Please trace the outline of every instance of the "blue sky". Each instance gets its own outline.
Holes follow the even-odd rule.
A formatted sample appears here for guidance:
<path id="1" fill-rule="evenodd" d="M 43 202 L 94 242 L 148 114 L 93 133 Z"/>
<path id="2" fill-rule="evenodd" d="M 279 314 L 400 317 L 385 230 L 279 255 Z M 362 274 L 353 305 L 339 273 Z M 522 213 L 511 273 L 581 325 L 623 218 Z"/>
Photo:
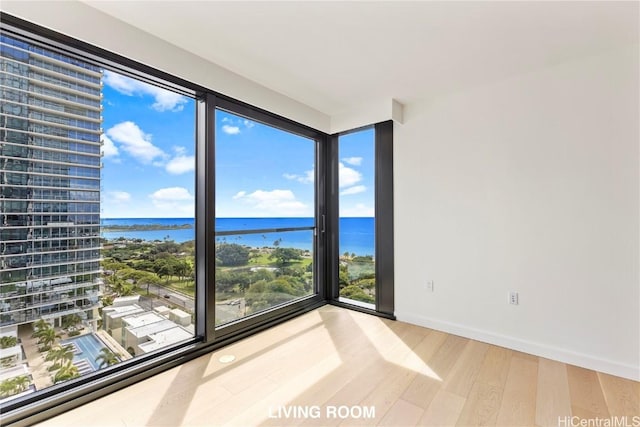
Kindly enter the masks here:
<path id="1" fill-rule="evenodd" d="M 110 218 L 194 217 L 195 126 L 195 100 L 109 71 L 105 71 L 103 93 L 104 165 L 102 177 L 102 217 Z M 314 144 L 311 140 L 218 110 L 216 114 L 216 215 L 220 217 L 304 217 L 313 215 L 314 191 Z M 373 216 L 373 130 L 368 130 L 340 137 L 340 216 Z"/>

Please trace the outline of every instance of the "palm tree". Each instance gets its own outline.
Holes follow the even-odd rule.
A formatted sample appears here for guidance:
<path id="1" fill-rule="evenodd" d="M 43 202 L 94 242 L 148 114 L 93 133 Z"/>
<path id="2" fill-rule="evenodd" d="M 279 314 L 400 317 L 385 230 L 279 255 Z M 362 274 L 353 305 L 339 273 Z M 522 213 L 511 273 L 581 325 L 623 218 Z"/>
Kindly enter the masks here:
<path id="1" fill-rule="evenodd" d="M 20 375 L 22 376 L 15 377 L 13 380 L 14 384 L 15 394 L 19 393 L 27 389 L 27 388 L 31 382 L 28 376 L 24 375 Z"/>
<path id="2" fill-rule="evenodd" d="M 9 336 L 3 336 L 1 337 L 0 338 L 0 348 L 4 349 L 13 347 L 17 345 L 18 341 L 17 337 Z"/>
<path id="3" fill-rule="evenodd" d="M 50 349 L 51 347 L 60 336 L 61 335 L 57 334 L 54 328 L 49 326 L 49 328 L 38 331 L 36 335 L 38 338 L 38 344 L 42 345 L 41 349 L 45 352 L 45 349 Z"/>
<path id="4" fill-rule="evenodd" d="M 10 378 L 1 382 L 0 383 L 0 397 L 6 397 L 14 395 L 19 393 L 23 391 L 27 388 L 30 383 L 29 377 L 25 375 L 21 375 L 21 376 Z"/>
<path id="5" fill-rule="evenodd" d="M 134 286 L 121 277 L 116 274 L 114 274 L 108 277 L 107 283 L 114 293 L 115 292 L 119 296 L 127 296 L 132 295 L 134 290 Z"/>
<path id="6" fill-rule="evenodd" d="M 100 370 L 101 368 L 113 365 L 119 362 L 119 360 L 115 354 L 112 351 L 105 347 L 100 350 L 100 354 L 96 357 L 95 361 L 100 362 L 99 366 Z"/>
<path id="7" fill-rule="evenodd" d="M 62 327 L 66 329 L 73 327 L 80 323 L 82 320 L 79 315 L 75 314 L 70 314 L 72 315 L 67 315 L 62 317 Z"/>
<path id="8" fill-rule="evenodd" d="M 55 347 L 50 350 L 45 358 L 46 361 L 53 361 L 54 363 L 51 370 L 59 369 L 63 364 L 67 364 L 72 361 L 74 354 L 74 350 L 73 345 L 69 344 L 65 346 L 59 346 Z"/>
<path id="9" fill-rule="evenodd" d="M 69 363 L 62 366 L 59 370 L 54 377 L 54 383 L 57 383 L 70 380 L 76 378 L 80 376 L 78 369 L 75 365 Z"/>
<path id="10" fill-rule="evenodd" d="M 6 397 L 10 396 L 14 394 L 14 383 L 13 378 L 9 378 L 11 379 L 7 379 L 0 382 L 0 397 Z"/>
<path id="11" fill-rule="evenodd" d="M 39 332 L 50 327 L 50 324 L 48 323 L 43 319 L 38 319 L 37 321 L 33 323 L 33 326 L 34 332 L 31 337 L 37 337 Z"/>

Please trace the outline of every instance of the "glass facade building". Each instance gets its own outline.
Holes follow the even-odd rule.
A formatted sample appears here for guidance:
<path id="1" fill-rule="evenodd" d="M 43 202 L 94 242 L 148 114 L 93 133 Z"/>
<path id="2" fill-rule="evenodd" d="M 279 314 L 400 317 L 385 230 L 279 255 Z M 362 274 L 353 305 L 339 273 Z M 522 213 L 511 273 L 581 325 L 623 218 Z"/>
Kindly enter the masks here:
<path id="1" fill-rule="evenodd" d="M 0 326 L 27 324 L 41 319 L 60 327 L 61 317 L 76 314 L 95 330 L 97 325 L 100 287 L 100 197 L 101 157 L 101 71 L 99 67 L 2 35 L 0 42 L 0 274 Z"/>

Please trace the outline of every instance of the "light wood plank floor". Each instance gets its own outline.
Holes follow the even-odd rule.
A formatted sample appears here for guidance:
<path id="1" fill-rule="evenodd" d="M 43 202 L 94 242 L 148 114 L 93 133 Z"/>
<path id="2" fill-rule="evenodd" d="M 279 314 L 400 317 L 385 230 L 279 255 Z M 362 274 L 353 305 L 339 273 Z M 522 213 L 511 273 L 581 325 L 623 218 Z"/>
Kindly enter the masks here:
<path id="1" fill-rule="evenodd" d="M 450 425 L 559 426 L 559 417 L 578 416 L 582 419 L 626 417 L 630 426 L 640 413 L 640 383 L 529 355 L 401 322 L 396 322 L 330 306 L 312 312 L 44 422 L 40 426 L 292 426 L 403 425 L 446 426 Z M 222 355 L 235 355 L 235 361 L 224 365 L 219 360 Z M 365 412 L 365 408 L 375 408 L 375 418 Z"/>

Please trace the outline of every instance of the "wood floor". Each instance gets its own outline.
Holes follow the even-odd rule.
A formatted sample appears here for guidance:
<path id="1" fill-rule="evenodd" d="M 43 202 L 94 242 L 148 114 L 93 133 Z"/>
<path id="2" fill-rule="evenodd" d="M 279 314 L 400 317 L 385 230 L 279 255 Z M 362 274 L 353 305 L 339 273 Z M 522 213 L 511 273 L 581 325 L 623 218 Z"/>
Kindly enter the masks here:
<path id="1" fill-rule="evenodd" d="M 634 416 L 640 416 L 640 383 L 537 357 L 432 330 L 330 306 L 326 306 L 298 318 L 44 422 L 41 426 L 294 426 L 375 425 L 398 426 L 464 426 L 487 425 L 516 426 L 571 426 L 570 416 L 581 417 L 575 420 L 618 417 L 633 426 Z M 236 356 L 232 363 L 221 363 L 220 358 L 226 355 Z"/>

